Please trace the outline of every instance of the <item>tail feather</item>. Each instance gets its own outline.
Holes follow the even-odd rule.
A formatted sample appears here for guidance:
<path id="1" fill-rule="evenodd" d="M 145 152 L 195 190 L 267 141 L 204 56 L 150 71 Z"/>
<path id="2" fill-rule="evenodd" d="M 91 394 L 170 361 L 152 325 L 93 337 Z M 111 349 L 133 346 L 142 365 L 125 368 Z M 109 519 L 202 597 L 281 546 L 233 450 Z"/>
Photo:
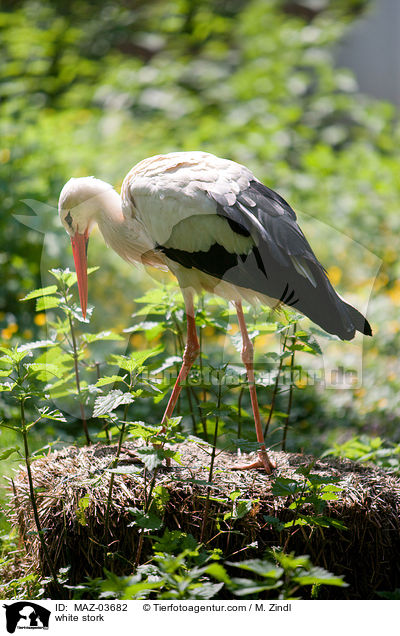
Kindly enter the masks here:
<path id="1" fill-rule="evenodd" d="M 351 305 L 343 301 L 345 306 L 356 329 L 358 331 L 365 335 L 372 336 L 372 330 L 370 325 L 367 319 L 356 309 Z"/>
<path id="2" fill-rule="evenodd" d="M 313 275 L 317 283 L 315 287 L 306 279 L 296 273 L 296 282 L 293 286 L 298 296 L 298 302 L 293 306 L 329 333 L 336 335 L 343 340 L 350 340 L 354 338 L 356 331 L 372 336 L 371 326 L 363 315 L 351 305 L 341 299 L 334 289 L 322 268 L 319 264 L 311 264 Z"/>

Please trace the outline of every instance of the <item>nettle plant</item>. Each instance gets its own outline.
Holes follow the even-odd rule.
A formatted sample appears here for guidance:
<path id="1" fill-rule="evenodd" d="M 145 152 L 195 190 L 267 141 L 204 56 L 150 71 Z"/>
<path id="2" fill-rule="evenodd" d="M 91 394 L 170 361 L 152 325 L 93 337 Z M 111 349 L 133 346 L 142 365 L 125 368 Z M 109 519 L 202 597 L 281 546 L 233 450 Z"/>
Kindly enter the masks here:
<path id="1" fill-rule="evenodd" d="M 235 596 L 251 595 L 279 588 L 280 598 L 291 598 L 298 586 L 321 583 L 307 557 L 296 557 L 277 553 L 265 560 L 228 564 L 228 570 L 221 565 L 221 554 L 203 548 L 212 493 L 217 442 L 232 440 L 244 450 L 256 450 L 259 446 L 247 439 L 247 429 L 252 430 L 243 368 L 224 361 L 222 351 L 229 322 L 229 309 L 220 300 L 206 305 L 203 299 L 196 315 L 201 351 L 177 407 L 177 415 L 162 426 L 163 399 L 170 391 L 178 372 L 184 347 L 184 306 L 180 295 L 172 286 L 160 285 L 136 300 L 141 306 L 134 315 L 134 325 L 124 331 L 128 334 L 141 334 L 145 348 L 112 355 L 100 361 L 93 356 L 93 344 L 105 340 L 122 341 L 127 337 L 110 331 L 95 333 L 81 330 L 90 323 L 92 307 L 84 319 L 71 291 L 76 282 L 76 275 L 68 270 L 53 269 L 54 284 L 31 292 L 22 301 L 35 300 L 37 312 L 48 312 L 48 338 L 12 347 L 1 347 L 0 368 L 1 388 L 19 408 L 19 418 L 1 424 L 21 435 L 31 502 L 36 529 L 53 583 L 61 596 L 66 572 L 56 570 L 46 545 L 46 529 L 41 527 L 31 469 L 32 459 L 29 446 L 31 428 L 49 420 L 65 433 L 65 425 L 75 425 L 69 414 L 78 405 L 84 443 L 91 444 L 95 440 L 116 446 L 108 470 L 111 475 L 107 495 L 104 536 L 108 534 L 115 478 L 117 474 L 140 474 L 144 485 L 142 506 L 130 508 L 131 525 L 137 527 L 139 540 L 133 566 L 136 572 L 132 578 L 119 578 L 109 572 L 105 581 L 89 582 L 104 596 L 114 593 L 119 598 L 145 598 L 157 591 L 164 598 L 212 598 L 223 586 Z M 285 448 L 295 388 L 299 374 L 304 379 L 306 372 L 296 359 L 298 352 L 319 355 L 320 350 L 313 334 L 299 329 L 299 316 L 284 312 L 279 315 L 253 311 L 250 338 L 276 333 L 280 338 L 280 351 L 265 353 L 257 368 L 257 385 L 271 396 L 264 412 L 267 433 L 272 421 L 281 435 L 281 446 Z M 210 461 L 200 542 L 179 532 L 175 534 L 164 527 L 163 518 L 169 492 L 156 481 L 162 462 L 180 461 L 179 452 L 169 446 L 191 437 L 208 450 Z M 336 496 L 337 486 L 314 475 L 308 470 L 301 481 L 276 478 L 273 486 L 275 495 L 293 497 L 288 509 L 294 509 L 294 518 L 289 522 L 292 528 L 301 523 L 321 525 L 332 523 L 321 514 L 325 501 Z M 244 498 L 239 490 L 234 490 L 226 500 L 226 511 L 221 521 L 234 523 L 250 511 L 255 501 Z M 136 442 L 135 453 L 141 464 L 118 465 L 123 445 L 127 438 Z M 154 539 L 154 555 L 149 566 L 140 565 L 144 536 Z M 235 578 L 227 571 L 237 567 L 257 575 L 257 580 Z M 326 584 L 343 585 L 342 580 L 327 573 L 321 576 Z M 218 344 L 206 352 L 204 344 L 204 332 Z M 1 460 L 21 451 L 17 446 L 4 450 Z M 241 337 L 236 333 L 231 338 L 234 348 L 241 349 Z M 87 502 L 83 499 L 77 507 L 84 517 Z M 315 515 L 308 514 L 307 503 L 314 505 Z M 285 410 L 277 410 L 277 401 L 287 404 Z M 150 534 L 164 530 L 163 539 Z M 61 401 L 68 409 L 53 409 Z M 289 526 L 271 518 L 268 523 Z M 136 411 L 133 419 L 131 408 L 134 403 Z M 105 545 L 105 566 L 107 562 L 107 549 Z"/>
<path id="2" fill-rule="evenodd" d="M 310 598 L 317 598 L 319 590 L 322 585 L 346 587 L 342 577 L 332 574 L 323 568 L 314 566 L 307 555 L 297 556 L 293 553 L 287 553 L 277 548 L 267 551 L 263 558 L 243 560 L 239 562 L 230 561 L 229 557 L 224 560 L 220 549 L 208 549 L 191 535 L 175 530 L 171 531 L 167 529 L 161 537 L 153 537 L 153 555 L 147 564 L 139 565 L 132 576 L 118 576 L 106 570 L 104 579 L 91 579 L 86 583 L 75 588 L 76 597 L 88 594 L 92 597 L 120 599 L 167 599 L 178 600 L 182 599 L 201 600 L 217 597 L 222 598 L 258 598 L 276 600 L 293 600 L 301 597 L 301 588 L 311 587 Z"/>

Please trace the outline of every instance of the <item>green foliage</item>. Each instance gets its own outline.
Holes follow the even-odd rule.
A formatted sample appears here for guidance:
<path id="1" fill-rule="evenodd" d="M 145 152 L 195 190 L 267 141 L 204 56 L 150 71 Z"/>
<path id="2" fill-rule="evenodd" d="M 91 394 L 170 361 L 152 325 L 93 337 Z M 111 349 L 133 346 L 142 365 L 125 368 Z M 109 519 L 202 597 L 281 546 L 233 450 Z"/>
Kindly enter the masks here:
<path id="1" fill-rule="evenodd" d="M 326 477 L 312 473 L 313 463 L 307 466 L 301 466 L 295 471 L 297 475 L 302 475 L 304 479 L 277 477 L 273 480 L 272 492 L 276 496 L 287 498 L 287 508 L 293 511 L 293 519 L 283 523 L 273 517 L 264 517 L 266 521 L 281 531 L 286 528 L 293 529 L 297 526 L 307 525 L 321 527 L 331 527 L 339 529 L 346 529 L 345 525 L 337 519 L 325 516 L 323 513 L 328 501 L 338 500 L 340 492 L 343 488 L 338 484 L 339 478 Z"/>
<path id="2" fill-rule="evenodd" d="M 145 492 L 143 507 L 131 507 L 131 526 L 136 527 L 140 538 L 132 577 L 118 577 L 107 569 L 109 554 L 105 555 L 105 579 L 89 581 L 73 588 L 77 597 L 88 591 L 105 598 L 152 598 L 199 599 L 220 596 L 292 599 L 305 586 L 312 586 L 311 596 L 315 598 L 321 585 L 344 586 L 343 579 L 313 565 L 307 556 L 298 557 L 287 551 L 287 545 L 262 559 L 249 559 L 240 562 L 224 560 L 218 551 L 209 550 L 189 536 L 165 527 L 164 512 L 169 499 L 168 489 L 156 484 L 157 472 L 164 461 L 171 459 L 180 462 L 179 454 L 164 445 L 186 440 L 191 414 L 183 411 L 183 415 L 170 419 L 164 431 L 159 419 L 131 421 L 127 414 L 132 405 L 148 399 L 152 405 L 171 390 L 172 377 L 167 382 L 162 372 L 169 368 L 169 349 L 171 337 L 177 351 L 181 351 L 181 303 L 171 299 L 170 289 L 160 286 L 141 299 L 145 306 L 134 316 L 161 312 L 164 335 L 155 346 L 113 355 L 97 363 L 105 366 L 105 375 L 89 383 L 81 375 L 82 368 L 92 375 L 91 346 L 115 336 L 109 332 L 80 333 L 75 325 L 87 326 L 71 296 L 77 278 L 67 270 L 52 271 L 58 285 L 28 293 L 26 301 L 52 297 L 57 300 L 50 339 L 1 348 L 0 367 L 6 391 L 21 405 L 22 420 L 17 425 L 7 420 L 3 425 L 23 435 L 25 462 L 30 466 L 30 456 L 27 441 L 33 427 L 48 421 L 63 425 L 68 415 L 61 410 L 52 408 L 51 396 L 65 384 L 86 409 L 92 409 L 91 434 L 97 421 L 97 433 L 101 439 L 118 441 L 116 454 L 108 469 L 111 476 L 107 501 L 105 531 L 107 535 L 115 474 L 144 474 Z M 212 366 L 209 355 L 203 353 L 195 373 L 196 383 L 190 387 L 201 417 L 205 418 L 207 432 L 213 432 L 207 495 L 204 499 L 203 528 L 207 522 L 209 501 L 216 500 L 227 508 L 215 522 L 220 532 L 226 522 L 234 523 L 249 514 L 258 501 L 247 499 L 238 488 L 225 498 L 213 496 L 213 467 L 219 428 L 225 433 L 238 424 L 239 410 L 242 427 L 248 416 L 237 407 L 235 395 L 243 391 L 240 383 L 227 364 Z M 311 465 L 298 468 L 293 478 L 273 477 L 272 493 L 278 497 L 285 497 L 291 518 L 287 521 L 265 516 L 265 521 L 290 538 L 298 526 L 345 529 L 341 522 L 324 514 L 327 502 L 338 498 L 341 488 L 335 479 L 314 474 Z M 294 352 L 318 355 L 319 351 L 312 334 L 298 328 L 300 316 L 287 314 L 286 321 L 263 322 L 255 315 L 252 337 L 256 338 L 265 326 L 268 333 L 280 333 L 281 347 L 279 353 L 268 356 L 270 366 L 283 374 L 286 367 L 291 371 Z M 224 333 L 227 321 L 226 309 L 217 303 L 215 319 L 212 308 L 202 306 L 199 312 L 201 328 L 211 327 Z M 142 465 L 119 466 L 118 461 L 124 439 L 141 440 L 136 453 Z M 90 494 L 77 501 L 76 518 L 80 526 L 87 526 L 90 510 Z M 144 537 L 153 544 L 154 556 L 147 565 L 140 565 Z M 15 581 L 14 594 L 18 595 L 30 585 L 40 584 L 37 579 L 30 581 L 23 579 Z M 19 450 L 16 445 L 3 450 L 2 460 L 10 461 Z M 68 573 L 58 573 L 52 568 L 52 581 L 61 587 Z M 270 404 L 273 421 L 289 417 L 287 412 L 281 413 Z M 45 547 L 47 534 L 37 522 L 37 532 Z M 28 420 L 24 409 L 28 403 L 37 416 Z M 80 382 L 80 391 L 73 387 L 77 376 Z M 235 568 L 242 569 L 243 576 L 235 577 Z M 34 507 L 36 495 L 32 486 L 31 496 Z M 228 375 L 233 383 L 223 384 Z M 260 372 L 259 386 L 265 386 Z M 109 367 L 120 372 L 108 374 Z M 35 588 L 34 593 L 40 597 L 41 591 Z M 382 445 L 375 440 L 375 450 Z M 296 386 L 293 379 L 289 387 Z"/>
<path id="3" fill-rule="evenodd" d="M 191 536 L 179 531 L 166 530 L 162 537 L 158 538 L 153 545 L 154 555 L 147 564 L 139 566 L 136 573 L 130 577 L 118 577 L 107 570 L 105 580 L 92 580 L 77 589 L 75 594 L 80 595 L 84 589 L 102 598 L 127 600 L 132 599 L 173 599 L 198 600 L 216 598 L 245 598 L 279 599 L 290 600 L 296 598 L 300 588 L 308 586 L 347 586 L 342 577 L 337 577 L 322 568 L 313 566 L 308 556 L 297 556 L 276 550 L 270 553 L 263 559 L 250 559 L 237 562 L 223 561 L 219 550 L 208 550 Z M 238 568 L 243 571 L 244 576 L 239 578 L 231 574 Z"/>
<path id="4" fill-rule="evenodd" d="M 364 435 L 360 437 L 353 437 L 341 444 L 336 443 L 334 447 L 325 451 L 324 456 L 332 455 L 337 457 L 346 458 L 356 461 L 367 462 L 371 462 L 378 466 L 388 469 L 396 474 L 400 474 L 400 444 L 391 443 L 379 437 L 371 437 Z"/>
<path id="5" fill-rule="evenodd" d="M 44 273 L 52 266 L 66 265 L 71 259 L 64 246 L 69 242 L 58 220 L 55 206 L 60 188 L 70 175 L 94 174 L 117 184 L 135 161 L 163 151 L 203 148 L 248 164 L 261 179 L 287 196 L 297 210 L 304 210 L 330 227 L 301 218 L 322 261 L 339 281 L 340 292 L 369 294 L 376 260 L 343 237 L 333 240 L 331 223 L 378 255 L 384 264 L 375 288 L 381 298 L 372 308 L 375 342 L 364 344 L 370 354 L 364 359 L 364 382 L 369 390 L 352 393 L 344 403 L 326 394 L 322 399 L 309 386 L 303 404 L 294 396 L 293 417 L 305 427 L 328 422 L 321 432 L 325 444 L 333 420 L 341 419 L 345 408 L 354 428 L 361 417 L 373 426 L 377 412 L 382 435 L 389 437 L 397 431 L 397 379 L 385 382 L 387 368 L 395 365 L 398 346 L 397 313 L 399 298 L 396 238 L 399 234 L 397 165 L 399 127 L 392 106 L 362 97 L 349 71 L 333 67 L 328 48 L 345 32 L 349 21 L 368 4 L 364 1 L 319 2 L 313 9 L 299 14 L 281 0 L 228 3 L 179 1 L 142 3 L 136 8 L 101 2 L 105 10 L 89 11 L 78 3 L 23 1 L 0 14 L 0 83 L 3 99 L 0 105 L 0 180 L 1 186 L 0 255 L 4 280 L 0 293 L 0 318 L 4 340 L 31 338 L 45 318 L 41 316 L 32 324 L 31 307 L 17 303 L 30 288 L 48 285 Z M 97 331 L 126 327 L 119 319 L 130 311 L 129 289 L 143 289 L 143 279 L 103 250 L 102 242 L 92 239 L 90 251 L 96 261 L 102 262 L 102 283 L 89 290 L 96 305 L 104 307 L 106 319 Z M 153 338 L 163 333 L 158 314 L 155 320 L 145 320 L 130 333 Z M 56 308 L 51 294 L 37 306 L 44 312 Z M 176 364 L 173 351 L 168 363 Z M 30 207 L 37 216 L 28 216 Z"/>
<path id="6" fill-rule="evenodd" d="M 303 210 L 315 218 L 311 223 L 300 214 L 302 225 L 340 292 L 368 297 L 379 258 L 383 266 L 376 280 L 370 313 L 374 325 L 374 341 L 364 344 L 363 385 L 344 391 L 322 391 L 311 383 L 314 368 L 327 344 L 336 344 L 289 312 L 273 315 L 263 309 L 250 312 L 250 335 L 256 345 L 256 382 L 270 443 L 373 462 L 394 472 L 399 470 L 399 120 L 393 106 L 360 96 L 351 73 L 333 66 L 329 50 L 345 32 L 348 22 L 367 5 L 366 0 L 321 1 L 299 14 L 296 2 L 139 1 L 135 6 L 102 0 L 95 6 L 75 0 L 38 3 L 33 0 L 6 1 L 0 14 L 0 262 L 3 278 L 0 288 L 0 418 L 3 421 L 1 458 L 6 473 L 23 454 L 29 463 L 29 449 L 43 447 L 43 440 L 59 438 L 70 443 L 83 433 L 109 443 L 117 440 L 119 450 L 109 469 L 111 474 L 133 472 L 139 468 L 118 465 L 119 454 L 125 438 L 142 439 L 140 454 L 146 471 L 146 505 L 132 512 L 132 521 L 148 539 L 149 533 L 164 531 L 165 542 L 176 540 L 178 546 L 160 548 L 149 567 L 139 566 L 131 578 L 121 579 L 109 571 L 104 582 L 90 582 L 94 591 L 117 598 L 146 598 L 146 595 L 166 594 L 165 598 L 210 598 L 227 590 L 235 596 L 279 591 L 289 596 L 310 583 L 317 589 L 324 576 L 304 558 L 277 553 L 259 561 L 259 572 L 241 569 L 253 578 L 234 582 L 228 565 L 189 539 L 169 536 L 163 520 L 166 493 L 158 492 L 153 478 L 161 463 L 171 456 L 180 459 L 164 446 L 167 441 L 180 441 L 190 435 L 225 446 L 234 440 L 242 450 L 257 450 L 245 377 L 238 355 L 242 343 L 237 332 L 226 337 L 231 317 L 224 300 L 201 299 L 195 318 L 200 330 L 201 356 L 182 392 L 171 426 L 161 434 L 160 420 L 184 351 L 184 304 L 176 288 L 157 274 L 146 279 L 106 251 L 94 235 L 88 256 L 102 265 L 90 289 L 90 299 L 100 311 L 89 310 L 86 322 L 76 302 L 76 275 L 64 267 L 72 261 L 66 247 L 69 241 L 59 223 L 55 202 L 63 184 L 72 175 L 94 174 L 118 185 L 134 163 L 160 151 L 204 149 L 248 165 L 262 181 L 279 190 L 300 212 Z M 338 485 L 319 481 L 311 471 L 289 480 L 275 479 L 274 494 L 287 498 L 293 518 L 288 522 L 271 517 L 265 519 L 280 531 L 303 524 L 326 527 L 337 522 L 323 514 L 326 501 L 335 498 Z M 237 490 L 226 500 L 225 520 L 241 520 L 252 508 L 253 503 Z M 11 582 L 11 594 L 33 598 L 46 594 L 45 585 L 33 576 Z M 370 251 L 364 251 L 342 234 L 334 241 L 332 223 Z M 84 523 L 88 500 L 77 503 L 80 523 Z M 212 463 L 215 446 L 210 461 L 209 500 L 213 487 Z M 125 327 L 135 301 L 132 325 Z M 336 355 L 342 361 L 344 342 Z M 20 439 L 28 441 L 28 455 Z"/>

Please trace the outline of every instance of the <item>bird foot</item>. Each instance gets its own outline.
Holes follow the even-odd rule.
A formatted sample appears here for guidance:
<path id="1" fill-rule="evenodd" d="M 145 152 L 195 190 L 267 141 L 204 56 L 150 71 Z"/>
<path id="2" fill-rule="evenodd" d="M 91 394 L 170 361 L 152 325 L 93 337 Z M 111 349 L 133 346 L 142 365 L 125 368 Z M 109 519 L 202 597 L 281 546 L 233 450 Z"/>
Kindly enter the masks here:
<path id="1" fill-rule="evenodd" d="M 231 466 L 229 470 L 241 470 L 264 469 L 267 474 L 271 474 L 276 467 L 275 462 L 271 461 L 266 451 L 258 451 L 258 459 L 250 464 L 238 465 Z"/>

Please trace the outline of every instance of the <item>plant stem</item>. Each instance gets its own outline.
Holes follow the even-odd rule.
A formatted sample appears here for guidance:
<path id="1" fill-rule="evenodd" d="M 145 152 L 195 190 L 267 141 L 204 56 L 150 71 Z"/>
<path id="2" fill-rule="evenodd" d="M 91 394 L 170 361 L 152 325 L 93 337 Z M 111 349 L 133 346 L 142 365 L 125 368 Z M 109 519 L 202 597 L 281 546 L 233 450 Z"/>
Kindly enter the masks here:
<path id="1" fill-rule="evenodd" d="M 293 326 L 292 341 L 292 353 L 290 363 L 290 382 L 289 397 L 286 417 L 283 430 L 282 445 L 282 450 L 285 451 L 286 449 L 286 443 L 289 420 L 291 412 L 293 396 L 294 382 L 294 369 L 295 349 L 294 349 L 296 341 L 296 332 L 297 326 L 295 322 Z"/>
<path id="2" fill-rule="evenodd" d="M 139 563 L 143 545 L 144 539 L 144 535 L 143 528 L 140 528 L 141 531 L 138 538 L 138 545 L 136 553 L 135 561 L 134 566 L 135 570 L 139 565 Z"/>
<path id="3" fill-rule="evenodd" d="M 203 353 L 203 347 L 204 343 L 203 336 L 203 331 L 201 327 L 199 330 L 199 358 L 200 380 L 201 384 L 203 387 L 203 397 L 202 401 L 206 403 L 206 390 L 204 384 L 204 376 Z M 202 423 L 203 427 L 203 432 L 205 441 L 208 442 L 208 438 L 206 418 L 203 417 L 201 409 L 199 405 L 199 410 Z M 205 308 L 204 299 L 204 294 L 202 294 L 200 298 L 201 311 L 202 311 L 204 315 Z"/>
<path id="4" fill-rule="evenodd" d="M 107 440 L 107 444 L 110 445 L 112 440 L 112 435 L 110 432 L 109 427 L 108 420 L 105 420 L 104 430 L 106 435 Z M 99 380 L 101 376 L 100 366 L 100 362 L 95 362 L 95 365 L 97 380 Z"/>
<path id="5" fill-rule="evenodd" d="M 208 441 L 207 424 L 206 419 L 203 414 L 202 410 L 200 406 L 200 401 L 194 388 L 190 386 L 190 389 L 197 406 L 199 412 L 199 416 L 202 423 L 203 431 L 204 438 L 207 443 Z"/>
<path id="6" fill-rule="evenodd" d="M 197 431 L 196 420 L 194 414 L 193 406 L 192 397 L 191 387 L 189 385 L 187 386 L 186 387 L 186 392 L 191 415 L 192 425 L 193 434 L 197 436 Z"/>
<path id="7" fill-rule="evenodd" d="M 146 493 L 146 485 L 145 488 L 145 504 L 144 513 L 147 514 L 149 510 L 151 503 L 151 498 L 154 488 L 156 481 L 157 473 L 158 475 L 159 466 L 157 466 L 154 471 L 152 479 L 150 483 L 149 493 Z M 134 567 L 137 568 L 139 564 L 144 540 L 144 529 L 140 528 L 138 540 L 138 545 L 135 558 L 135 562 Z"/>
<path id="8" fill-rule="evenodd" d="M 56 588 L 62 593 L 62 587 L 58 580 L 55 568 L 49 554 L 40 521 L 36 500 L 32 475 L 29 449 L 24 406 L 24 399 L 20 399 L 21 430 L 24 446 L 24 457 L 27 473 L 29 486 L 30 498 L 36 527 L 45 560 L 48 566 Z"/>
<path id="9" fill-rule="evenodd" d="M 303 504 L 298 503 L 303 500 L 305 491 L 307 486 L 307 480 L 305 477 L 302 485 L 302 489 L 300 493 L 300 497 L 296 500 L 294 497 L 295 508 L 294 515 L 291 526 L 290 525 L 291 530 L 289 532 L 284 545 L 282 549 L 283 552 L 286 552 L 290 539 L 294 532 L 295 524 L 299 516 Z"/>
<path id="10" fill-rule="evenodd" d="M 215 462 L 216 448 L 217 439 L 218 435 L 219 417 L 219 412 L 221 404 L 221 394 L 222 390 L 221 385 L 221 375 L 219 371 L 218 376 L 219 383 L 218 384 L 217 409 L 213 440 L 213 445 L 209 472 L 208 481 L 210 483 L 212 482 L 214 462 Z M 200 538 L 200 542 L 203 542 L 207 520 L 208 520 L 209 504 L 209 500 L 211 489 L 208 485 L 207 490 L 206 500 L 203 518 Z"/>
<path id="11" fill-rule="evenodd" d="M 238 417 L 237 438 L 241 440 L 242 428 L 242 423 L 241 419 L 242 411 L 242 401 L 244 393 L 244 387 L 241 387 L 238 398 Z"/>
<path id="12" fill-rule="evenodd" d="M 79 370 L 78 365 L 78 353 L 75 334 L 73 323 L 70 312 L 68 312 L 68 316 L 71 334 L 73 350 L 73 354 L 75 374 L 76 384 L 77 389 L 81 415 L 82 423 L 86 439 L 87 445 L 91 445 L 91 440 L 89 435 L 85 413 L 82 398 L 80 384 Z"/>
<path id="13" fill-rule="evenodd" d="M 111 468 L 116 468 L 120 457 L 124 434 L 125 434 L 126 424 L 127 417 L 129 404 L 126 404 L 124 410 L 124 420 L 121 427 L 119 437 L 117 449 L 115 456 L 111 465 Z M 104 523 L 104 535 L 106 539 L 108 534 L 109 528 L 109 522 L 112 494 L 114 483 L 115 477 L 115 473 L 111 473 L 111 475 L 108 492 L 107 499 L 106 511 Z M 132 376 L 131 379 L 129 390 L 133 389 L 132 388 Z"/>
<path id="14" fill-rule="evenodd" d="M 281 356 L 280 360 L 277 374 L 272 395 L 270 408 L 267 421 L 265 426 L 264 433 L 264 437 L 266 437 L 269 429 L 270 424 L 275 408 L 276 399 L 278 391 L 280 375 L 282 371 L 283 361 L 283 357 Z M 286 332 L 283 343 L 282 350 L 282 356 L 286 347 L 288 332 Z"/>

